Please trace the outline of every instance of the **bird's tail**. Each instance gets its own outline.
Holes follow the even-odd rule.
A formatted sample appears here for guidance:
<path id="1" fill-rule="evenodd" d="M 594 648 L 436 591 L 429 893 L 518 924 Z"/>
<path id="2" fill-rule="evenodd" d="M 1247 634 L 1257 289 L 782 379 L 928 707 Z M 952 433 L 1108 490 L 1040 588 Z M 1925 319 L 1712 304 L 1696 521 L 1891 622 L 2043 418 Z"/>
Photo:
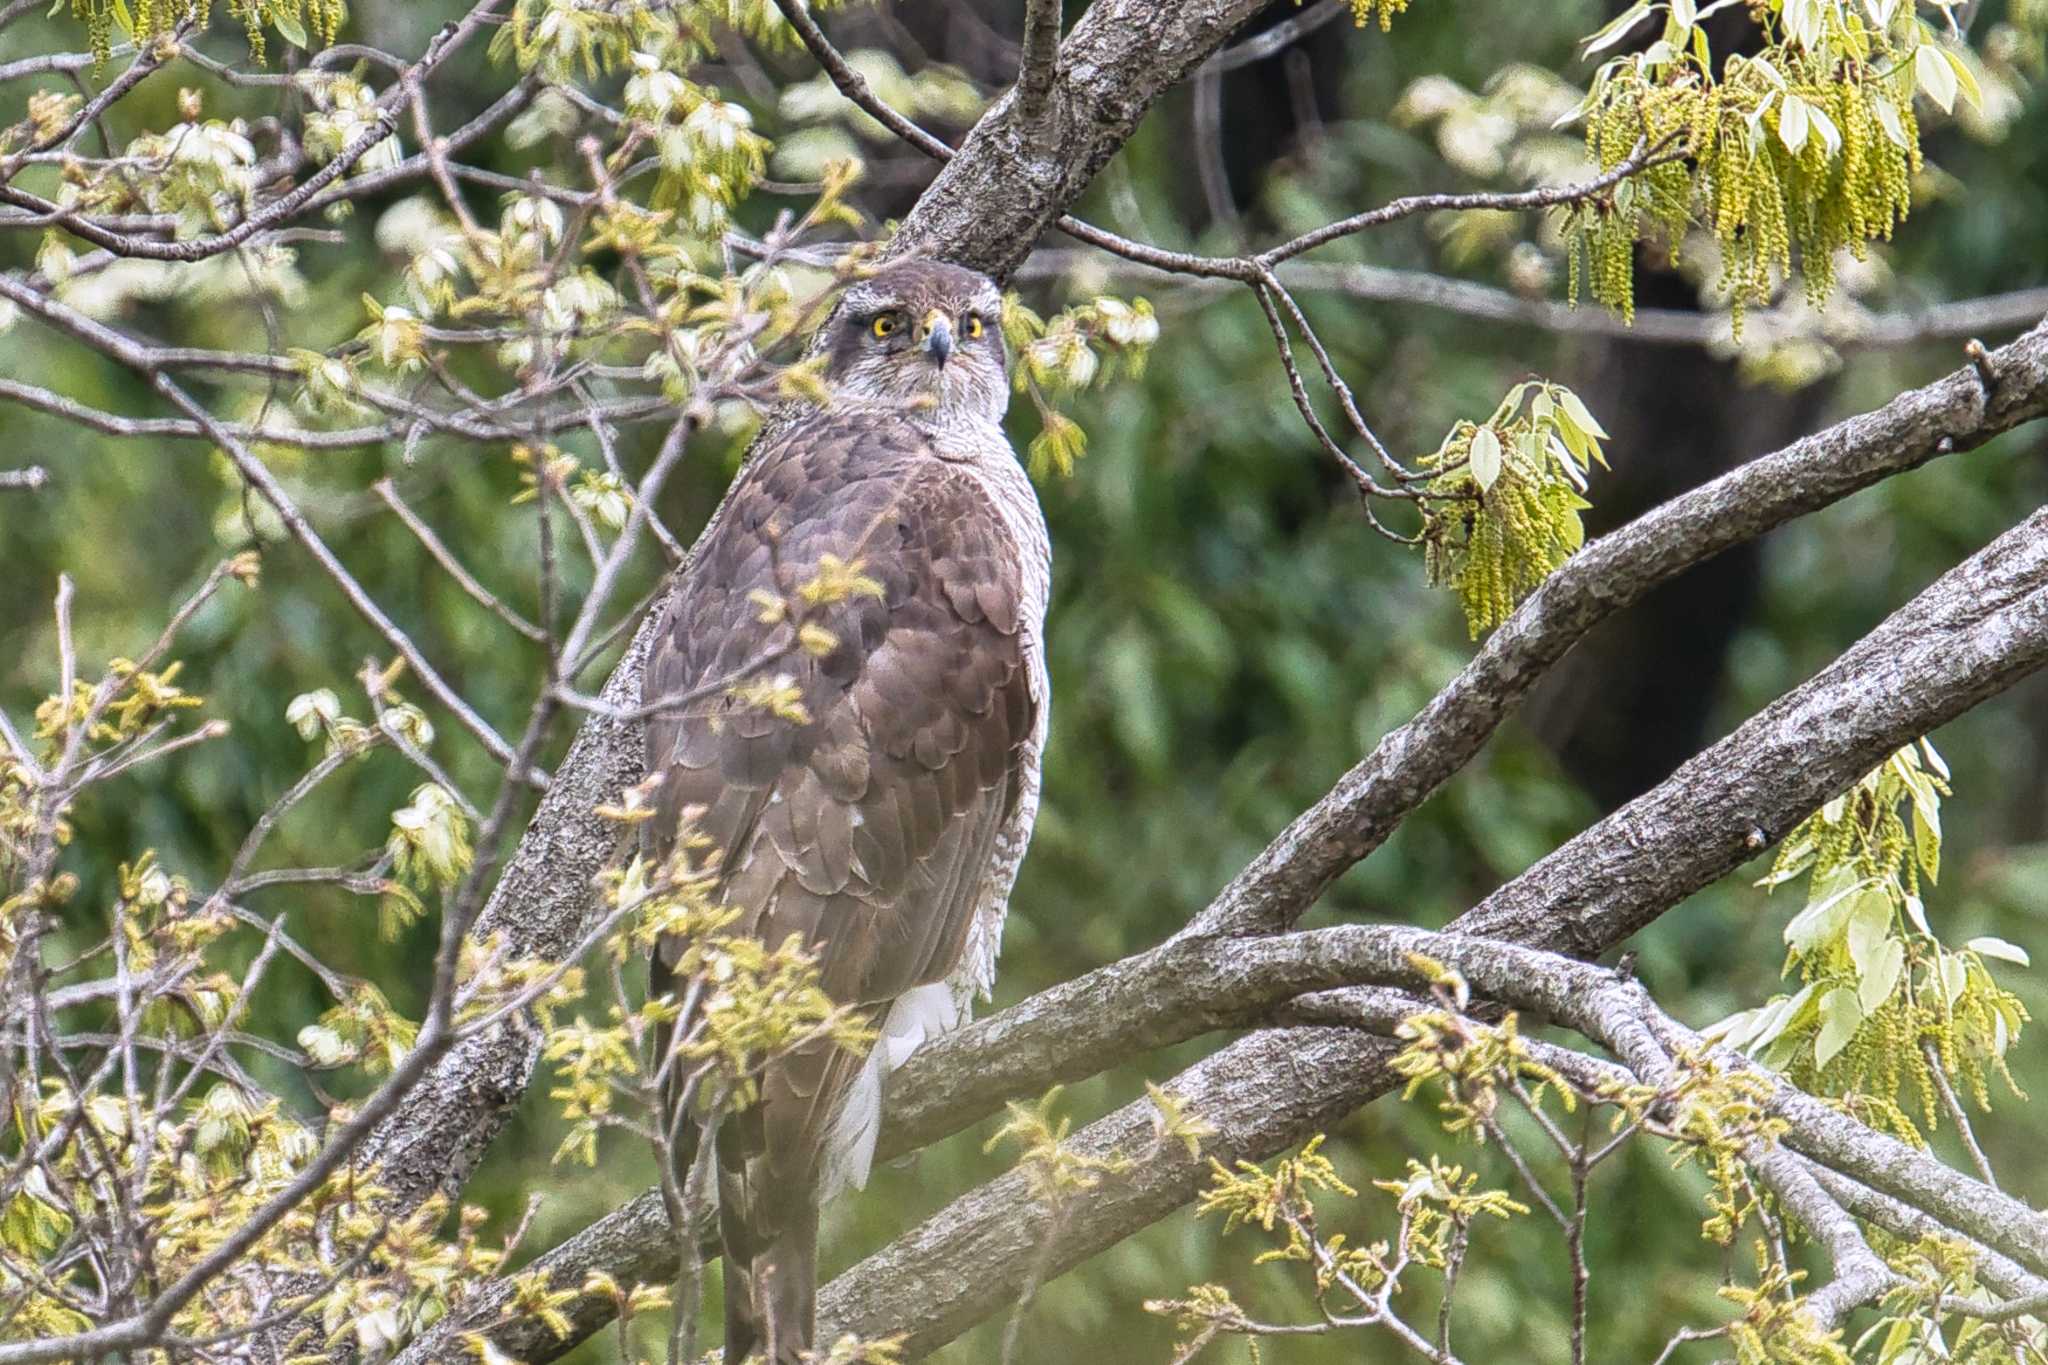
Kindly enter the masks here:
<path id="1" fill-rule="evenodd" d="M 821 1038 L 768 1060 L 760 1072 L 760 1092 L 752 1106 L 724 1116 L 712 1138 L 717 1175 L 719 1241 L 724 1265 L 725 1362 L 735 1365 L 756 1356 L 770 1365 L 797 1365 L 814 1343 L 821 1182 L 839 1111 L 866 1063 L 866 1056 Z M 677 1073 L 671 1073 L 665 1110 L 675 1138 L 671 1151 L 676 1179 L 685 1189 L 706 1135 L 682 1105 Z M 674 987 L 667 966 L 657 954 L 649 987 L 666 992 Z M 669 1029 L 663 1029 L 657 1056 L 666 1054 Z M 680 1019 L 671 1028 L 688 1028 Z"/>
<path id="2" fill-rule="evenodd" d="M 766 1155 L 724 1154 L 739 1144 L 722 1140 L 720 1155 L 720 1228 L 724 1254 L 725 1361 L 737 1363 L 756 1353 L 770 1365 L 795 1365 L 811 1347 L 814 1339 L 819 1209 L 815 1182 L 777 1178 Z"/>
<path id="3" fill-rule="evenodd" d="M 738 1363 L 754 1350 L 770 1365 L 795 1365 L 814 1342 L 819 1211 L 836 1116 L 866 1062 L 865 1055 L 821 1038 L 770 1060 L 762 1069 L 758 1102 L 721 1124 L 716 1142 L 720 1179 L 720 1225 L 725 1265 L 726 1362 Z"/>

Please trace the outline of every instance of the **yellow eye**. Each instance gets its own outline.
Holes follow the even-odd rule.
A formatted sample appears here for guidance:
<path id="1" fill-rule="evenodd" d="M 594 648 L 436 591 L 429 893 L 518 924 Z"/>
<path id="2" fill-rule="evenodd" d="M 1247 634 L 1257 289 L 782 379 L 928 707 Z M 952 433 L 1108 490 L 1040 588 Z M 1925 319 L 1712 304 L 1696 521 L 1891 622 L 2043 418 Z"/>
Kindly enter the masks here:
<path id="1" fill-rule="evenodd" d="M 883 314 L 876 317 L 871 324 L 871 330 L 873 335 L 878 338 L 885 338 L 893 334 L 898 329 L 899 323 L 893 314 Z"/>
<path id="2" fill-rule="evenodd" d="M 983 320 L 979 314 L 969 314 L 965 321 L 964 330 L 966 336 L 971 339 L 978 339 L 983 335 L 984 329 Z"/>

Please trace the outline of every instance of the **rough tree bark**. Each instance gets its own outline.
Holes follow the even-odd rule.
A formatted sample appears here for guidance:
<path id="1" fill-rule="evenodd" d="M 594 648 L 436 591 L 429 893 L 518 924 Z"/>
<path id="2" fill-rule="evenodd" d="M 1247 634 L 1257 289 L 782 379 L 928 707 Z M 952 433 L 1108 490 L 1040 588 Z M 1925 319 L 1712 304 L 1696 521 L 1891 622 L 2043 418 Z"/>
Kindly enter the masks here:
<path id="1" fill-rule="evenodd" d="M 1988 391 L 1969 369 L 1735 472 L 1595 543 L 1538 593 L 1424 714 L 1392 735 L 1281 837 L 1184 931 L 1188 939 L 1283 930 L 1480 747 L 1546 670 L 1592 625 L 1684 567 L 1889 475 L 1982 441 L 2048 409 L 2048 333 L 2038 330 L 1992 357 L 2000 381 Z M 1472 924 L 1590 952 L 1626 933 L 1751 854 L 1893 747 L 2038 666 L 2048 644 L 2041 595 L 1970 605 L 1932 591 L 1834 668 L 1697 761 L 1734 762 L 1725 747 L 1748 735 L 1753 767 L 1720 767 L 1713 809 L 1654 804 L 1684 796 L 1666 784 L 1475 909 Z M 907 218 L 890 249 L 938 254 L 1006 277 L 1128 137 L 1149 105 L 1218 47 L 1267 0 L 1216 0 L 1180 6 L 1101 0 L 1062 41 L 1052 85 L 1030 115 L 1006 95 L 978 123 Z M 1055 1273 L 1163 1215 L 1191 1195 L 1200 1170 L 1168 1151 L 1090 1205 L 1086 1218 L 1019 1218 L 1015 1175 L 988 1184 L 835 1283 L 824 1300 L 829 1320 L 860 1330 L 911 1330 L 914 1349 L 929 1349 L 1000 1306 L 1051 1233 Z M 479 929 L 504 932 L 518 953 L 561 952 L 585 922 L 591 878 L 615 851 L 615 835 L 591 807 L 639 777 L 639 736 L 634 728 L 595 718 L 584 727 L 508 867 Z M 1348 1029 L 1288 1029 L 1246 1037 L 1184 1074 L 1175 1085 L 1219 1131 L 1215 1154 L 1262 1156 L 1298 1140 L 1378 1092 L 1385 1044 Z M 1211 1007 L 1084 1050 L 1033 1037 L 1029 1004 L 933 1050 L 907 1073 L 883 1146 L 897 1152 L 971 1121 L 1001 1101 L 1144 1046 L 1256 1017 Z M 523 1092 L 535 1062 L 532 1036 L 510 1029 L 459 1049 L 367 1150 L 406 1201 L 461 1188 Z M 551 1268 L 600 1265 L 625 1279 L 668 1274 L 674 1261 L 658 1202 L 644 1197 L 550 1254 Z M 1152 1146 L 1150 1107 L 1140 1103 L 1092 1125 L 1078 1140 L 1094 1150 L 1142 1151 Z M 625 701 L 638 690 L 644 631 L 604 689 L 607 701 Z M 1613 875 L 1600 894 L 1553 883 L 1592 855 Z M 452 1321 L 405 1353 L 406 1360 L 453 1358 Z M 549 1358 L 565 1346 L 508 1335 L 500 1344 L 528 1359 Z M 1660 869 L 1626 840 L 1649 837 L 1671 855 Z M 1918 679 L 1906 699 L 1881 705 L 1886 679 Z M 1965 569 L 1993 576 L 2021 571 L 1981 556 Z M 1563 931 L 1545 917 L 1567 906 L 1586 921 Z M 606 1315 L 599 1303 L 571 1313 L 583 1331 Z M 964 1285 L 958 1255 L 991 1272 Z M 1945 632 L 1924 648 L 1905 637 L 1922 628 Z M 1086 993 L 1113 985 L 1097 973 L 1072 988 Z M 1818 746 L 1811 726 L 1836 726 Z"/>
<path id="2" fill-rule="evenodd" d="M 1060 43 L 1059 67 L 1040 118 L 1027 119 L 1007 94 L 986 113 L 891 240 L 890 252 L 935 254 L 1005 278 L 1129 136 L 1148 107 L 1271 0 L 1208 0 L 1164 6 L 1147 0 L 1100 0 Z M 592 810 L 641 777 L 640 730 L 595 716 L 585 723 L 479 920 L 478 933 L 502 932 L 514 955 L 558 955 L 580 932 L 590 908 L 592 879 L 616 850 L 616 832 Z M 381 1163 L 381 1178 L 407 1208 L 436 1191 L 454 1193 L 464 1185 L 524 1092 L 537 1056 L 537 1041 L 527 1029 L 513 1027 L 465 1043 L 428 1076 L 397 1119 L 381 1128 L 365 1149 L 364 1160 Z M 644 622 L 601 695 L 614 706 L 635 704 L 652 627 Z"/>
<path id="3" fill-rule="evenodd" d="M 1395 734 L 1254 864 L 1269 870 L 1249 900 L 1242 877 L 1202 917 L 1217 926 L 1058 987 L 924 1051 L 904 1070 L 882 1143 L 884 1155 L 914 1148 L 974 1121 L 1009 1098 L 1210 1029 L 1254 1021 L 1261 1008 L 1342 974 L 1342 965 L 1313 953 L 1262 957 L 1271 940 L 1216 942 L 1217 933 L 1290 924 L 1332 878 L 1375 843 L 1347 821 L 1395 823 L 1471 753 L 1578 631 L 1687 562 L 1942 452 L 1970 445 L 2048 406 L 2048 327 L 1995 354 L 1996 387 L 1988 396 L 1968 369 L 1745 467 L 1592 546 L 1536 595 L 1417 720 Z M 1664 785 L 1592 828 L 1489 898 L 1451 928 L 1590 954 L 1605 948 L 1760 851 L 1889 752 L 2048 663 L 2048 512 L 2039 513 L 1942 579 L 1822 673 L 1695 759 Z M 1154 1147 L 1150 1103 L 1139 1101 L 1083 1131 L 1076 1140 L 1085 1151 L 1146 1156 L 1129 1178 L 1095 1196 L 1080 1217 L 1031 1210 L 1014 1172 L 972 1193 L 834 1283 L 823 1303 L 839 1325 L 865 1332 L 909 1331 L 914 1351 L 932 1348 L 1003 1306 L 1034 1263 L 1060 1272 L 1192 1198 L 1205 1167 Z M 1253 1034 L 1192 1068 L 1172 1084 L 1219 1133 L 1212 1154 L 1258 1158 L 1288 1147 L 1388 1086 L 1384 1042 L 1354 1031 L 1286 1029 Z M 648 1247 L 659 1204 L 645 1196 L 544 1260 L 563 1283 L 593 1265 L 626 1274 L 668 1274 L 674 1256 Z M 501 1344 L 534 1360 L 565 1350 L 517 1331 Z M 601 1301 L 571 1307 L 582 1332 L 609 1316 Z M 497 1295 L 486 1294 L 461 1322 L 489 1322 Z M 448 1344 L 428 1338 L 406 1360 L 440 1359 Z"/>
<path id="4" fill-rule="evenodd" d="M 1748 831 L 1766 823 L 1780 835 L 1890 752 L 2048 663 L 2048 510 L 2043 510 L 1954 570 L 1828 669 L 1683 767 L 1670 781 L 1573 840 L 1450 926 L 1450 932 L 1497 935 L 1538 946 L 1600 952 L 1763 849 Z M 820 1307 L 834 1326 L 868 1335 L 907 1331 L 911 1355 L 934 1348 L 1011 1303 L 1034 1264 L 1058 1274 L 1192 1198 L 1207 1169 L 1177 1148 L 1151 1157 L 1067 1219 L 1033 1205 L 1015 1171 L 968 1195 L 832 1283 Z M 1392 1087 L 1385 1043 L 1367 1035 L 1291 1030 L 1254 1034 L 1192 1068 L 1169 1086 L 1225 1133 L 1214 1152 L 1221 1160 L 1261 1159 L 1301 1141 L 1331 1120 Z M 1151 1102 L 1140 1100 L 1082 1131 L 1075 1145 L 1091 1154 L 1147 1155 L 1154 1144 Z"/>

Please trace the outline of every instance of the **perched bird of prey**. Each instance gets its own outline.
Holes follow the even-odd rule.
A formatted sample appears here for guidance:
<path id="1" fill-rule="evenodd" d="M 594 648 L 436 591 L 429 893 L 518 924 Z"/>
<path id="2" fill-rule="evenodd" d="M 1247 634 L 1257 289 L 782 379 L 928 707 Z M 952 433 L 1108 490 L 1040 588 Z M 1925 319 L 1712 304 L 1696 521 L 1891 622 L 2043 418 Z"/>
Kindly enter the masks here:
<path id="1" fill-rule="evenodd" d="M 649 721 L 649 774 L 659 774 L 657 833 L 672 839 L 684 811 L 716 850 L 723 900 L 743 912 L 740 928 L 773 946 L 797 933 L 815 954 L 829 996 L 866 1012 L 880 1039 L 865 1058 L 823 1043 L 770 1062 L 754 1109 L 726 1121 L 716 1136 L 728 1362 L 758 1351 L 779 1365 L 810 1347 L 814 1330 L 818 1212 L 822 1198 L 865 1182 L 878 1126 L 883 1077 L 926 1038 L 954 1027 L 991 983 L 1006 903 L 1035 818 L 1049 698 L 1041 635 L 1051 564 L 1046 527 L 1032 488 L 1001 428 L 1009 391 L 996 286 L 976 272 L 927 260 L 895 263 L 847 288 L 821 339 L 831 401 L 766 432 L 666 603 L 643 687 L 649 703 L 681 694 L 720 694 Z M 822 655 L 792 647 L 796 620 L 761 604 L 786 599 L 834 560 L 879 585 L 824 604 L 808 621 L 831 633 Z M 802 709 L 780 715 L 720 687 L 771 656 Z M 679 945 L 667 943 L 653 969 L 656 989 L 666 989 Z"/>

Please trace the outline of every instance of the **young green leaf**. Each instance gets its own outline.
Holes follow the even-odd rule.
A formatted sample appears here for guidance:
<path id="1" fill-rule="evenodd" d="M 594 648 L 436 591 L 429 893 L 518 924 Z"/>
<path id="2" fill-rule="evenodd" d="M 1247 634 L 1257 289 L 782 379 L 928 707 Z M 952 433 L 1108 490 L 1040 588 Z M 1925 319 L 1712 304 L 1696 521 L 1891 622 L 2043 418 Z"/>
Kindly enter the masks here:
<path id="1" fill-rule="evenodd" d="M 1915 53 L 1914 68 L 1918 87 L 1946 113 L 1952 112 L 1958 86 L 1955 69 L 1935 43 L 1922 43 Z"/>
<path id="2" fill-rule="evenodd" d="M 1780 114 L 1779 133 L 1780 140 L 1788 151 L 1797 155 L 1806 143 L 1809 133 L 1810 106 L 1798 94 L 1787 94 L 1783 100 Z"/>
<path id="3" fill-rule="evenodd" d="M 1573 425 L 1588 435 L 1601 440 L 1611 439 L 1610 435 L 1594 417 L 1579 397 L 1570 390 L 1561 387 L 1556 390 L 1557 401 Z"/>
<path id="4" fill-rule="evenodd" d="M 1895 938 L 1887 938 L 1877 949 L 1871 962 L 1858 985 L 1858 1001 L 1866 1015 L 1875 1013 L 1890 996 L 1896 986 L 1903 968 L 1905 952 L 1904 942 Z"/>
<path id="5" fill-rule="evenodd" d="M 2025 949 L 2004 939 L 1994 936 L 1979 936 L 1968 941 L 1964 946 L 1968 949 L 1986 957 L 1990 957 L 2024 966 L 2030 966 L 2030 957 Z"/>
<path id="6" fill-rule="evenodd" d="M 1824 1068 L 1848 1045 L 1865 1016 L 1855 992 L 1845 987 L 1838 987 L 1829 991 L 1822 999 L 1820 1009 L 1821 1026 L 1815 1038 L 1815 1059 L 1817 1066 Z"/>
<path id="7" fill-rule="evenodd" d="M 1472 475 L 1482 490 L 1490 490 L 1498 480 L 1502 471 L 1503 451 L 1498 437 L 1490 426 L 1482 426 L 1477 429 L 1471 441 L 1469 457 Z"/>

